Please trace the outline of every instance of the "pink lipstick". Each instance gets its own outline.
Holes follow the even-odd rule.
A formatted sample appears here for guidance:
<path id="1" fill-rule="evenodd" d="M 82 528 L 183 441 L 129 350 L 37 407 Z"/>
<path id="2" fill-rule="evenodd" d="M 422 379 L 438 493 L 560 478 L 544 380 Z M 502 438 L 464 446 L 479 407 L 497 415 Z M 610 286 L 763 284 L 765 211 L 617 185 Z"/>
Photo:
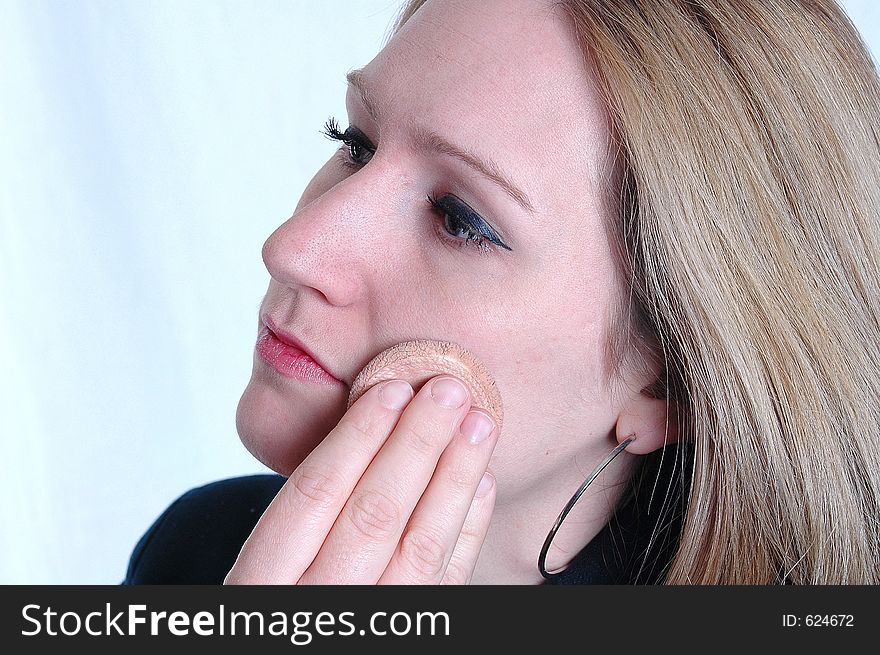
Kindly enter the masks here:
<path id="1" fill-rule="evenodd" d="M 325 369 L 308 354 L 282 336 L 277 335 L 269 326 L 264 325 L 259 333 L 256 345 L 256 349 L 261 359 L 285 377 L 327 386 L 335 386 L 343 383 Z"/>

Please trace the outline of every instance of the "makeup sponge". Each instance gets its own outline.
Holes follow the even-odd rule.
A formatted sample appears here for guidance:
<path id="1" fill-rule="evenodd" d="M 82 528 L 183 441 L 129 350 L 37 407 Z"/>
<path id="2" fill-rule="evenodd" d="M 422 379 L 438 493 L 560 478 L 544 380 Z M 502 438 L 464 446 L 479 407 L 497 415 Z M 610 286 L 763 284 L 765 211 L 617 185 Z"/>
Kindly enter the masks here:
<path id="1" fill-rule="evenodd" d="M 503 419 L 502 401 L 494 380 L 483 364 L 471 353 L 456 343 L 431 340 L 414 340 L 397 344 L 381 352 L 368 363 L 352 382 L 348 403 L 348 408 L 368 389 L 379 382 L 394 379 L 403 379 L 410 383 L 416 392 L 426 381 L 440 374 L 451 374 L 467 384 L 471 393 L 472 407 L 478 407 L 488 412 L 494 419 L 500 432 Z"/>

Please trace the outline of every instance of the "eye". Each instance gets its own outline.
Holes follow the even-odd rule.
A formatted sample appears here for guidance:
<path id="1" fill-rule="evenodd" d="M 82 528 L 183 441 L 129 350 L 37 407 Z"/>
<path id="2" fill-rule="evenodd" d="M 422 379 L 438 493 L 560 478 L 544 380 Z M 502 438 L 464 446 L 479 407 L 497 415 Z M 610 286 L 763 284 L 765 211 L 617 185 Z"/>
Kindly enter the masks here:
<path id="1" fill-rule="evenodd" d="M 471 247 L 477 249 L 480 254 L 489 253 L 493 250 L 489 242 L 507 250 L 511 250 L 477 212 L 461 199 L 451 194 L 446 194 L 437 199 L 428 194 L 427 199 L 431 207 L 442 220 L 442 229 L 438 231 L 438 237 L 458 248 Z M 342 142 L 348 149 L 347 157 L 342 161 L 346 167 L 357 170 L 368 163 L 375 152 L 375 147 L 363 133 L 354 126 L 350 126 L 342 133 L 335 119 L 331 116 L 326 122 L 321 132 L 330 139 Z"/>
<path id="2" fill-rule="evenodd" d="M 511 250 L 483 220 L 480 216 L 463 201 L 452 194 L 447 194 L 437 199 L 429 195 L 426 199 L 443 220 L 443 235 L 439 235 L 460 248 L 466 246 L 476 247 L 481 254 L 491 252 L 492 248 L 488 243 L 493 243 L 507 250 Z"/>
<path id="3" fill-rule="evenodd" d="M 335 119 L 331 116 L 326 122 L 321 132 L 328 138 L 342 142 L 348 149 L 348 157 L 344 162 L 346 166 L 356 169 L 368 163 L 375 152 L 375 148 L 364 134 L 354 127 L 348 127 L 345 132 L 341 132 Z"/>

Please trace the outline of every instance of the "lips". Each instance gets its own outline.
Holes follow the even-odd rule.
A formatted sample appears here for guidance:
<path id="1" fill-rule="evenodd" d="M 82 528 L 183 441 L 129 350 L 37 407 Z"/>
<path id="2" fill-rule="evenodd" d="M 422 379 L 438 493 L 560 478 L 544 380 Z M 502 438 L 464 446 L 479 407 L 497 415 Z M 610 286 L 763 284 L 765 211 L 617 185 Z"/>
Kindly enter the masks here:
<path id="1" fill-rule="evenodd" d="M 341 380 L 332 373 L 312 352 L 309 348 L 293 335 L 277 327 L 277 323 L 268 316 L 262 316 L 263 326 L 257 341 L 257 351 L 264 360 L 284 376 L 322 384 L 342 384 Z"/>

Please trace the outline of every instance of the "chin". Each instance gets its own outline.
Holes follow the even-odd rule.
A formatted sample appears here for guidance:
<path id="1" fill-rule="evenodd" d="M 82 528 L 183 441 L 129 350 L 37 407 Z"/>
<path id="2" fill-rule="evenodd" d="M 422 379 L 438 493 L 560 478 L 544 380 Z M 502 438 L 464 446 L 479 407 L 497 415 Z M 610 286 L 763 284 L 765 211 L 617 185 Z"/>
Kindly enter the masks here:
<path id="1" fill-rule="evenodd" d="M 251 379 L 239 401 L 236 413 L 236 427 L 242 443 L 255 458 L 272 470 L 287 477 L 329 433 L 338 423 L 346 411 L 346 397 L 338 403 L 336 398 L 316 399 L 304 392 L 295 398 L 274 388 Z"/>

